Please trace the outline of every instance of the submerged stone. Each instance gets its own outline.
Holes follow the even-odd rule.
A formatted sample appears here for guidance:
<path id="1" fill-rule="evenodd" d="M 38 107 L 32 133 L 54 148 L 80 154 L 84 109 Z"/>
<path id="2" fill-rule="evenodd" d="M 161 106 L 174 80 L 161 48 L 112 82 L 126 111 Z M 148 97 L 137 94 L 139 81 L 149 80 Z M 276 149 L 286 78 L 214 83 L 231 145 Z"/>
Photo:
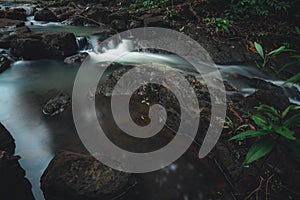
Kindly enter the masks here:
<path id="1" fill-rule="evenodd" d="M 63 92 L 62 92 L 57 95 L 49 100 L 45 105 L 43 108 L 43 112 L 46 116 L 47 115 L 53 116 L 58 114 L 62 112 L 70 105 L 71 101 L 71 97 L 67 94 Z"/>

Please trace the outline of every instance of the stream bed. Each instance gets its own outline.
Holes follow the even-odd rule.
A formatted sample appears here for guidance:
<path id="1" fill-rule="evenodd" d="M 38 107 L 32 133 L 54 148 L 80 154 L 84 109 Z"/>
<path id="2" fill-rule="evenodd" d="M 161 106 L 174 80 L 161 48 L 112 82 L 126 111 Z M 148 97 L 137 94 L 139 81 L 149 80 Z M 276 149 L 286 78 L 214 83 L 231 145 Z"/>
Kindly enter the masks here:
<path id="1" fill-rule="evenodd" d="M 64 91 L 71 95 L 75 78 L 81 64 L 66 64 L 62 61 L 52 60 L 39 60 L 35 61 L 15 61 L 10 68 L 0 75 L 0 120 L 12 134 L 16 141 L 17 146 L 16 153 L 22 157 L 20 161 L 22 166 L 26 171 L 26 176 L 31 182 L 34 195 L 37 200 L 44 199 L 40 186 L 40 177 L 50 161 L 56 153 L 62 150 L 66 150 L 83 153 L 87 153 L 78 136 L 73 120 L 71 108 L 68 108 L 63 112 L 53 117 L 43 115 L 42 108 L 56 91 Z M 155 172 L 138 175 L 138 183 L 134 190 L 128 191 L 120 198 L 124 199 L 143 199 L 147 200 L 162 199 L 178 199 L 191 200 L 208 199 L 212 192 L 221 191 L 227 183 L 217 166 L 210 159 L 199 160 L 196 154 L 189 151 L 183 156 L 170 166 Z M 300 86 L 290 84 L 282 88 L 283 81 L 274 76 L 268 76 L 253 66 L 232 65 L 230 66 L 218 66 L 223 78 L 238 89 L 246 96 L 261 88 L 279 88 L 289 97 L 291 102 L 299 104 L 300 96 L 299 92 Z M 95 54 L 97 33 L 104 31 L 94 27 L 82 27 L 66 26 L 59 23 L 45 23 L 35 22 L 32 18 L 28 18 L 27 26 L 35 33 L 68 31 L 74 33 L 78 38 L 87 37 L 90 49 L 83 51 Z M 119 62 L 134 65 L 153 61 L 167 65 L 171 68 L 181 72 L 191 67 L 181 59 L 173 55 L 142 52 L 133 52 L 128 54 Z M 104 123 L 112 136 L 118 132 L 114 123 L 107 121 L 108 117 L 100 118 L 100 123 Z M 118 49 L 124 49 L 128 43 L 124 41 L 118 46 L 114 46 L 106 50 L 103 56 L 118 53 Z M 109 105 L 108 99 L 103 98 L 100 103 L 102 116 L 110 115 L 106 110 Z M 264 84 L 255 84 L 255 80 L 261 80 Z M 120 139 L 120 143 L 127 142 Z"/>

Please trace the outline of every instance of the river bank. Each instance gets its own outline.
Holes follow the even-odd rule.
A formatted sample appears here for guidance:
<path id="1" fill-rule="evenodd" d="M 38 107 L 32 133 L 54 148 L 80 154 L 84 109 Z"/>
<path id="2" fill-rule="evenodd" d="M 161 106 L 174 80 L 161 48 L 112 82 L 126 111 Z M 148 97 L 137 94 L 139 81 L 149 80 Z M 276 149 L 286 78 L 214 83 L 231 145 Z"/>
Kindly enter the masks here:
<path id="1" fill-rule="evenodd" d="M 39 180 L 42 175 L 42 188 L 46 199 L 141 199 L 254 199 L 256 195 L 260 198 L 267 196 L 271 199 L 298 198 L 299 167 L 283 149 L 273 152 L 270 156 L 247 167 L 241 167 L 249 147 L 257 140 L 238 142 L 229 141 L 230 137 L 242 131 L 237 128 L 245 124 L 244 129 L 256 129 L 255 124 L 251 118 L 255 106 L 263 104 L 271 105 L 279 110 L 284 110 L 291 102 L 299 103 L 299 88 L 298 84 L 281 87 L 285 79 L 299 72 L 297 66 L 289 68 L 279 75 L 273 72 L 271 67 L 261 71 L 255 66 L 254 61 L 260 62 L 259 55 L 245 47 L 250 43 L 242 36 L 234 36 L 234 39 L 225 35 L 210 34 L 211 28 L 204 26 L 202 20 L 196 23 L 198 15 L 183 3 L 179 23 L 174 24 L 166 17 L 167 9 L 146 9 L 138 11 L 127 1 L 106 2 L 64 1 L 47 2 L 29 4 L 9 4 L 7 9 L 1 6 L 0 33 L 1 62 L 0 75 L 1 104 L 6 105 L 0 109 L 0 120 L 10 131 L 20 146 L 16 153 L 23 157 L 20 161 L 33 185 L 33 189 L 36 199 L 42 199 Z M 86 155 L 87 151 L 80 142 L 72 117 L 72 112 L 69 99 L 61 93 L 71 96 L 73 83 L 80 64 L 87 54 L 102 52 L 97 47 L 99 43 L 115 33 L 129 29 L 144 26 L 154 26 L 170 28 L 178 30 L 184 26 L 183 31 L 199 42 L 210 54 L 215 63 L 220 64 L 219 69 L 226 82 L 227 98 L 228 103 L 227 116 L 233 124 L 224 126 L 221 138 L 211 154 L 203 160 L 198 160 L 197 153 L 203 137 L 209 125 L 211 104 L 206 86 L 198 82 L 186 71 L 182 72 L 199 93 L 199 103 L 204 111 L 197 137 L 194 143 L 183 157 L 168 167 L 155 172 L 138 175 L 111 173 L 111 181 L 96 172 L 98 168 L 103 171 L 110 171 Z M 100 123 L 105 125 L 107 132 L 116 143 L 125 148 L 131 148 L 133 142 L 124 136 L 113 120 L 109 107 L 110 97 L 106 92 L 100 92 L 97 97 L 97 101 Z M 163 98 L 159 99 L 153 97 L 153 87 L 149 85 L 140 90 L 149 91 L 133 97 L 133 118 L 139 123 L 147 123 L 147 117 L 141 120 L 141 116 L 146 116 L 149 108 L 147 104 L 163 101 L 176 105 L 169 93 L 159 88 L 158 93 L 164 93 Z M 181 70 L 178 66 L 183 65 L 178 58 L 165 54 L 146 53 L 129 54 L 128 60 L 135 65 L 146 60 L 157 59 L 175 70 Z M 142 143 L 134 147 L 151 149 L 155 146 L 162 146 L 175 136 L 172 130 L 178 126 L 176 117 L 170 120 L 168 126 L 172 128 L 165 127 L 155 139 Z M 107 72 L 110 78 L 101 86 L 108 92 L 113 85 L 114 79 L 118 79 L 126 70 L 128 66 L 122 65 L 111 72 Z M 274 69 L 280 68 L 283 58 L 278 57 L 270 63 Z M 273 37 L 263 39 L 267 47 L 273 49 Z M 294 47 L 298 48 L 299 38 L 286 38 Z M 122 46 L 114 46 L 106 50 L 107 54 L 119 48 L 126 48 L 126 42 Z M 91 180 L 83 176 L 85 167 L 93 175 Z M 175 108 L 169 111 L 173 117 L 179 115 Z M 184 20 L 189 17 L 194 18 L 190 25 Z M 98 184 L 108 190 L 101 190 L 93 185 Z M 62 150 L 80 153 L 76 154 L 68 152 L 58 153 Z M 85 53 L 82 57 L 75 56 L 78 53 Z M 48 162 L 55 156 L 45 172 Z M 78 170 L 80 178 L 74 178 Z M 299 127 L 295 127 L 295 132 L 299 132 Z M 174 7 L 181 7 L 179 2 Z M 146 99 L 147 103 L 140 103 Z M 47 106 L 47 112 L 43 112 Z"/>

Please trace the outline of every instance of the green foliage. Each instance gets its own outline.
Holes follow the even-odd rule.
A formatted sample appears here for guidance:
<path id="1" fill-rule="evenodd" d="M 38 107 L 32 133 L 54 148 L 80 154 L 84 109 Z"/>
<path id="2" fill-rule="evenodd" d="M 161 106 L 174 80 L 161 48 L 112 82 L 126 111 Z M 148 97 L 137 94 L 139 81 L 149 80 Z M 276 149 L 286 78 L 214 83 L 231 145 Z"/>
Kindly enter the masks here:
<path id="1" fill-rule="evenodd" d="M 282 143 L 284 147 L 285 146 L 289 146 L 288 150 L 300 162 L 299 155 L 300 146 L 299 140 L 295 137 L 295 133 L 290 129 L 295 125 L 300 123 L 300 113 L 290 116 L 288 115 L 291 110 L 299 110 L 300 106 L 292 105 L 288 106 L 285 110 L 281 112 L 273 107 L 266 105 L 261 105 L 255 108 L 263 114 L 263 115 L 256 114 L 252 116 L 252 119 L 258 127 L 257 130 L 249 130 L 241 133 L 232 137 L 230 140 L 242 140 L 248 138 L 260 138 L 249 150 L 244 161 L 243 165 L 247 165 L 263 157 L 271 152 L 275 148 L 278 143 Z M 291 145 L 296 145 L 292 147 Z M 298 151 L 295 150 L 298 148 Z M 294 155 L 295 153 L 298 155 Z"/>
<path id="2" fill-rule="evenodd" d="M 288 1 L 280 0 L 275 0 L 277 1 L 271 0 L 230 0 L 229 7 L 229 8 L 226 13 L 227 15 L 233 17 L 231 18 L 248 19 L 255 16 L 268 16 L 275 13 L 276 12 L 287 12 L 289 8 L 293 7 L 292 6 L 292 3 Z"/>
<path id="3" fill-rule="evenodd" d="M 203 20 L 206 24 L 206 25 L 215 27 L 215 32 L 218 33 L 220 32 L 218 31 L 224 31 L 229 33 L 230 31 L 229 29 L 233 22 L 232 21 L 225 18 L 218 18 L 213 17 L 209 18 L 204 18 Z"/>
<path id="4" fill-rule="evenodd" d="M 135 0 L 135 2 L 130 5 L 132 7 L 137 9 L 142 8 L 153 9 L 168 5 L 171 5 L 172 0 Z"/>
<path id="5" fill-rule="evenodd" d="M 282 67 L 279 69 L 277 73 L 279 73 L 288 67 L 292 65 L 297 64 L 299 65 L 300 63 L 300 54 L 297 54 L 289 57 L 292 59 L 294 59 L 294 60 L 286 64 Z M 289 83 L 294 83 L 300 81 L 300 72 L 295 75 L 291 77 L 287 80 L 284 82 L 282 86 L 284 86 Z"/>
<path id="6" fill-rule="evenodd" d="M 294 83 L 300 81 L 300 71 L 299 73 L 293 76 L 284 82 L 283 86 L 289 83 Z"/>
<path id="7" fill-rule="evenodd" d="M 263 49 L 262 45 L 256 42 L 254 42 L 254 44 L 255 48 L 262 59 L 263 60 L 262 64 L 260 64 L 256 63 L 259 68 L 264 69 L 268 63 L 271 57 L 279 54 L 285 52 L 293 51 L 295 50 L 288 49 L 284 46 L 280 46 L 280 47 L 269 52 Z"/>

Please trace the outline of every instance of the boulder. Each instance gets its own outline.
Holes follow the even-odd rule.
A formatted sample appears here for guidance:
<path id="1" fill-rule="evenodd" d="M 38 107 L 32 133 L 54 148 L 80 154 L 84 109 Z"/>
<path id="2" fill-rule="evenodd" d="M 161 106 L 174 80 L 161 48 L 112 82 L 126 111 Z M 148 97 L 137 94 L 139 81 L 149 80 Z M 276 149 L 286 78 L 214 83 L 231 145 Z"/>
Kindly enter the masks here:
<path id="1" fill-rule="evenodd" d="M 0 124 L 0 150 L 7 152 L 10 154 L 14 154 L 15 150 L 15 141 L 9 132 L 2 124 L 1 122 Z"/>
<path id="2" fill-rule="evenodd" d="M 22 58 L 26 60 L 44 59 L 53 57 L 52 55 L 50 46 L 45 43 L 40 39 L 34 38 L 16 38 L 18 39 L 12 41 L 11 44 L 11 54 L 15 56 L 15 57 Z"/>
<path id="3" fill-rule="evenodd" d="M 129 29 L 139 28 L 144 26 L 143 21 L 133 20 L 129 23 Z"/>
<path id="4" fill-rule="evenodd" d="M 12 9 L 0 10 L 0 14 L 1 18 L 9 18 L 7 19 L 17 20 L 26 21 L 27 13 L 26 15 L 26 10 L 21 8 L 15 8 L 17 9 Z"/>
<path id="5" fill-rule="evenodd" d="M 9 34 L 6 34 L 1 37 L 0 38 L 0 48 L 4 48 L 7 49 L 11 47 L 11 42 L 17 38 L 23 37 L 27 37 L 30 36 L 31 31 L 27 26 L 23 26 L 18 28 L 17 29 Z"/>
<path id="6" fill-rule="evenodd" d="M 10 63 L 11 64 L 8 58 L 5 56 L 1 54 L 0 55 L 0 73 L 1 73 L 10 67 Z"/>
<path id="7" fill-rule="evenodd" d="M 13 26 L 18 27 L 25 26 L 25 25 L 24 21 L 19 20 L 15 20 L 4 18 L 0 18 L 0 28 L 8 27 Z"/>
<path id="8" fill-rule="evenodd" d="M 279 110 L 283 111 L 290 103 L 288 97 L 287 98 L 284 94 L 278 93 L 275 91 L 263 90 L 259 90 L 257 91 L 251 95 L 243 99 L 239 104 L 240 108 L 247 111 L 255 111 L 255 107 L 261 105 L 261 104 L 265 104 L 273 107 Z"/>
<path id="9" fill-rule="evenodd" d="M 116 19 L 112 21 L 111 24 L 112 28 L 113 28 L 118 31 L 121 32 L 121 31 L 125 31 L 127 28 L 127 24 L 125 20 L 117 19 Z"/>
<path id="10" fill-rule="evenodd" d="M 84 52 L 85 53 L 80 53 L 66 58 L 66 59 L 63 61 L 67 64 L 82 63 L 89 54 Z"/>
<path id="11" fill-rule="evenodd" d="M 55 48 L 54 53 L 53 51 L 54 57 L 55 58 L 63 58 L 76 54 L 76 53 L 78 49 L 75 35 L 72 33 L 64 32 L 60 32 L 58 33 L 46 33 L 42 35 L 42 40 L 47 44 Z"/>
<path id="12" fill-rule="evenodd" d="M 108 17 L 111 21 L 115 19 L 124 20 L 128 21 L 130 19 L 130 15 L 127 11 L 123 11 L 119 10 L 121 11 L 117 11 L 110 14 L 109 15 Z"/>
<path id="13" fill-rule="evenodd" d="M 77 48 L 76 39 L 73 33 L 60 32 L 56 33 L 45 33 L 41 35 L 36 35 L 32 34 L 26 35 L 26 37 L 19 36 L 10 42 L 11 54 L 18 58 L 22 57 L 22 58 L 27 60 L 44 59 L 63 59 L 69 56 L 73 55 L 77 52 Z"/>
<path id="14" fill-rule="evenodd" d="M 57 17 L 55 15 L 52 11 L 47 8 L 45 8 L 41 10 L 36 12 L 34 16 L 34 20 L 39 21 L 54 22 L 58 21 Z"/>
<path id="15" fill-rule="evenodd" d="M 0 150 L 0 199 L 6 200 L 21 200 L 19 199 L 26 200 L 34 200 L 34 198 L 31 189 L 31 185 L 29 181 L 25 178 L 25 171 L 20 165 L 18 161 L 21 158 L 18 156 L 14 156 L 6 152 Z"/>
<path id="16" fill-rule="evenodd" d="M 56 155 L 50 163 L 41 178 L 41 186 L 46 200 L 96 200 L 94 199 L 101 200 L 112 199 L 120 194 L 125 189 L 129 186 L 131 174 L 126 173 L 114 170 L 102 164 L 92 156 L 69 152 L 64 151 Z"/>
<path id="17" fill-rule="evenodd" d="M 71 102 L 71 98 L 68 94 L 64 92 L 60 92 L 60 93 L 56 95 L 56 96 L 52 98 L 47 102 L 43 108 L 43 112 L 46 116 L 47 115 L 53 116 L 62 112 L 69 106 Z"/>
<path id="18" fill-rule="evenodd" d="M 153 17 L 145 18 L 144 21 L 144 25 L 147 27 L 162 27 L 169 28 L 170 26 L 170 25 L 165 19 L 163 16 L 155 16 Z"/>

